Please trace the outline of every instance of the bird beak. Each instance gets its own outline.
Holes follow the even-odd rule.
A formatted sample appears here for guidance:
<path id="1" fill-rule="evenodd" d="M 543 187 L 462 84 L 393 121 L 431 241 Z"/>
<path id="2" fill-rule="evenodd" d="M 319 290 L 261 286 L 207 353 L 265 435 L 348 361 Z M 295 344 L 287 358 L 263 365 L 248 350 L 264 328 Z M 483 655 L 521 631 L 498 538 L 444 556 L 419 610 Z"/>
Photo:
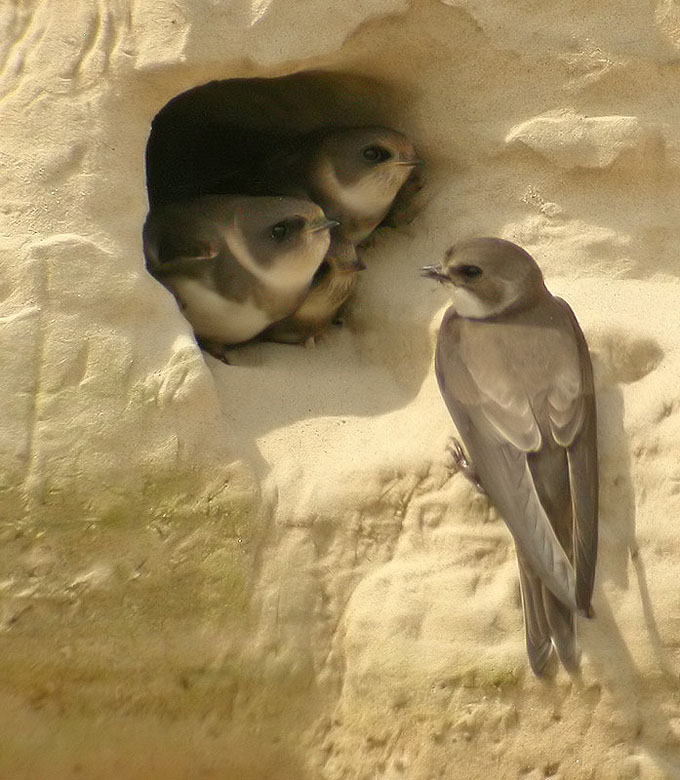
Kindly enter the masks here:
<path id="1" fill-rule="evenodd" d="M 418 158 L 409 158 L 411 159 L 393 161 L 395 165 L 406 166 L 414 167 L 424 165 L 423 161 Z"/>
<path id="2" fill-rule="evenodd" d="M 421 268 L 421 276 L 433 279 L 441 283 L 447 282 L 451 281 L 448 276 L 443 273 L 443 269 L 439 266 L 426 266 Z"/>
<path id="3" fill-rule="evenodd" d="M 310 223 L 307 229 L 307 232 L 317 232 L 328 229 L 329 230 L 340 225 L 340 222 L 333 220 L 324 218 L 317 221 Z"/>

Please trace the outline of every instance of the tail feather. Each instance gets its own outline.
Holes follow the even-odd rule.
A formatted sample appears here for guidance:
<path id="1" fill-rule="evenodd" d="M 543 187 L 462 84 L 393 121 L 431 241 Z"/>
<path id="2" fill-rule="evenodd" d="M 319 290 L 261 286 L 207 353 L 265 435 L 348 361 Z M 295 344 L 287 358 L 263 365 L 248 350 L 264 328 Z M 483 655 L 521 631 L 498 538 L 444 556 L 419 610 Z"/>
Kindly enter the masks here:
<path id="1" fill-rule="evenodd" d="M 520 561 L 519 566 L 521 590 L 527 651 L 531 667 L 536 676 L 541 676 L 551 657 L 553 648 L 543 602 L 540 580 L 528 570 L 527 566 Z"/>
<path id="2" fill-rule="evenodd" d="M 558 599 L 554 595 L 531 570 L 525 562 L 520 559 L 519 564 L 520 579 L 527 651 L 532 670 L 538 677 L 543 675 L 550 660 L 554 648 L 560 661 L 569 673 L 577 673 L 579 666 L 580 656 L 575 631 L 575 613 Z"/>
<path id="3" fill-rule="evenodd" d="M 575 628 L 575 615 L 573 611 L 561 602 L 546 588 L 542 586 L 542 599 L 544 611 L 549 628 L 551 639 L 560 660 L 567 671 L 575 674 L 579 669 L 580 655 L 576 639 Z"/>

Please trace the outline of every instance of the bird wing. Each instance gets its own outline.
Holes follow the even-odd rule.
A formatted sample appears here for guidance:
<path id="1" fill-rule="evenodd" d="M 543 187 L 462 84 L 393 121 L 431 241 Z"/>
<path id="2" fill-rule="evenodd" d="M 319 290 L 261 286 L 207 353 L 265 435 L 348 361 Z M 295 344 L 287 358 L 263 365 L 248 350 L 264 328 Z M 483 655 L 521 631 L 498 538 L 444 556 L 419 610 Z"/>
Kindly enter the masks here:
<path id="1" fill-rule="evenodd" d="M 150 211 L 143 228 L 143 245 L 147 268 L 153 274 L 164 271 L 168 274 L 179 273 L 191 273 L 196 266 L 201 267 L 204 262 L 213 260 L 218 255 L 218 247 L 214 240 L 213 232 L 203 224 L 195 219 L 193 204 L 169 204 Z"/>
<path id="2" fill-rule="evenodd" d="M 530 402 L 522 390 L 494 371 L 490 364 L 484 369 L 485 361 L 476 361 L 473 375 L 460 355 L 459 346 L 459 320 L 451 313 L 445 316 L 437 344 L 436 373 L 442 395 L 467 448 L 482 485 L 508 526 L 522 555 L 547 587 L 567 606 L 576 609 L 574 570 L 560 542 L 540 501 L 526 455 L 541 447 L 541 433 Z"/>
<path id="3" fill-rule="evenodd" d="M 576 598 L 579 609 L 589 615 L 594 581 L 598 539 L 598 508 L 599 503 L 596 407 L 592 366 L 585 338 L 573 312 L 567 303 L 560 298 L 556 298 L 557 303 L 561 306 L 568 316 L 578 348 L 580 371 L 580 388 L 578 408 L 574 408 L 572 421 L 560 429 L 561 442 L 567 449 L 573 518 L 573 556 L 576 575 Z"/>
<path id="4" fill-rule="evenodd" d="M 468 405 L 477 407 L 483 415 L 485 423 L 490 426 L 500 439 L 525 452 L 534 452 L 540 449 L 542 442 L 542 435 L 529 399 L 523 389 L 517 385 L 507 373 L 500 373 L 496 368 L 496 364 L 490 360 L 477 360 L 465 363 L 465 372 L 457 382 L 460 400 L 464 402 L 469 398 Z"/>

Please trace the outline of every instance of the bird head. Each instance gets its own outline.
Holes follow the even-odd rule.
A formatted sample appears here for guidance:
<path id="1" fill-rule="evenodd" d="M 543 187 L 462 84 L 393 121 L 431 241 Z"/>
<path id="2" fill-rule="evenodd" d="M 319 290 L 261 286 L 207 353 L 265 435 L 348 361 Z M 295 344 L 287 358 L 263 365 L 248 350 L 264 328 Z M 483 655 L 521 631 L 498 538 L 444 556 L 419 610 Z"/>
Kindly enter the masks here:
<path id="1" fill-rule="evenodd" d="M 243 197 L 235 210 L 233 224 L 228 236 L 228 242 L 232 252 L 241 265 L 255 275 L 277 286 L 296 286 L 306 279 L 309 280 L 322 261 L 330 244 L 330 232 L 339 222 L 327 218 L 320 207 L 310 200 L 287 197 Z"/>
<path id="2" fill-rule="evenodd" d="M 312 174 L 315 187 L 324 194 L 346 204 L 359 214 L 363 212 L 370 214 L 381 209 L 387 209 L 414 168 L 421 164 L 409 139 L 397 131 L 380 127 L 334 129 L 328 132 L 319 141 L 314 157 Z"/>
<path id="3" fill-rule="evenodd" d="M 422 275 L 453 287 L 454 307 L 461 317 L 473 319 L 484 319 L 495 316 L 512 308 L 520 307 L 533 301 L 537 294 L 545 290 L 541 271 L 531 256 L 514 243 L 499 238 L 476 238 L 457 243 L 447 250 L 441 264 L 423 267 Z"/>

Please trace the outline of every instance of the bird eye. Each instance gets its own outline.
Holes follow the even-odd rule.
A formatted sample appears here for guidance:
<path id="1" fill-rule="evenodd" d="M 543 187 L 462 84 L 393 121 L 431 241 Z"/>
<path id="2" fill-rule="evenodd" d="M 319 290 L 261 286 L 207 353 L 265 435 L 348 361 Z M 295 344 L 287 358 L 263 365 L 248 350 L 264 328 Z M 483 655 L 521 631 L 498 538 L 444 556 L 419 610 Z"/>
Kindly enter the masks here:
<path id="1" fill-rule="evenodd" d="M 370 162 L 382 162 L 391 158 L 392 156 L 391 152 L 383 147 L 378 145 L 371 145 L 366 147 L 362 151 L 362 155 L 364 159 Z"/>
<path id="2" fill-rule="evenodd" d="M 284 240 L 288 234 L 289 228 L 286 222 L 279 222 L 271 228 L 271 237 L 276 241 L 280 242 Z"/>
<path id="3" fill-rule="evenodd" d="M 462 265 L 456 269 L 461 275 L 467 279 L 472 279 L 477 278 L 482 275 L 483 272 L 481 268 L 475 265 Z"/>
<path id="4" fill-rule="evenodd" d="M 285 219 L 273 226 L 270 231 L 271 238 L 277 242 L 280 243 L 300 233 L 305 227 L 307 220 L 301 216 L 297 216 Z"/>

